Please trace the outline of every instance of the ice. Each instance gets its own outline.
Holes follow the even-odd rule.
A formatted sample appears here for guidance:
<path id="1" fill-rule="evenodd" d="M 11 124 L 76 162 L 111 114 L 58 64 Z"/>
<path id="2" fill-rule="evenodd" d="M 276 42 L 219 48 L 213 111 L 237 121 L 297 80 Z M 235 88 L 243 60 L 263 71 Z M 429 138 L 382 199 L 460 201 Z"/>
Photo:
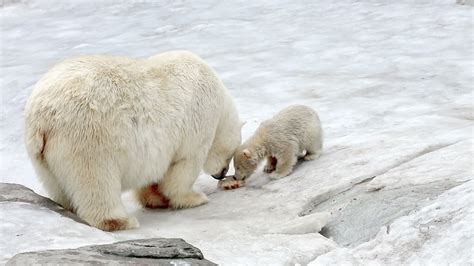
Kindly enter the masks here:
<path id="1" fill-rule="evenodd" d="M 474 244 L 472 232 L 474 228 L 471 221 L 474 213 L 473 181 L 470 181 L 443 194 L 431 204 L 407 216 L 399 218 L 389 226 L 382 228 L 376 238 L 353 249 L 338 248 L 319 257 L 309 265 L 334 265 L 344 261 L 349 261 L 353 264 L 366 265 L 423 265 L 429 262 L 439 265 L 457 265 L 473 263 L 472 253 Z"/>
<path id="2" fill-rule="evenodd" d="M 41 194 L 45 194 L 32 169 L 23 144 L 23 108 L 35 82 L 55 64 L 66 58 L 87 54 L 110 54 L 144 58 L 167 50 L 188 49 L 200 55 L 214 67 L 234 97 L 242 119 L 248 121 L 243 130 L 243 138 L 249 137 L 261 122 L 289 104 L 306 104 L 317 110 L 321 118 L 325 139 L 324 152 L 318 160 L 298 164 L 293 174 L 273 182 L 260 170 L 243 188 L 227 191 L 217 189 L 217 181 L 203 174 L 194 186 L 208 195 L 211 202 L 198 208 L 176 211 L 150 211 L 139 208 L 128 193 L 123 198 L 129 212 L 138 218 L 141 228 L 109 234 L 75 223 L 45 210 L 36 210 L 20 204 L 1 203 L 0 240 L 1 264 L 16 253 L 41 249 L 64 248 L 136 238 L 159 237 L 179 237 L 200 248 L 207 259 L 223 265 L 362 264 L 472 264 L 472 199 L 474 94 L 473 8 L 447 0 L 353 1 L 229 1 L 69 1 L 39 0 L 23 1 L 7 0 L 0 6 L 1 30 L 0 181 L 23 184 Z M 382 209 L 370 195 L 390 195 L 396 199 L 398 191 L 418 200 L 413 204 L 401 201 L 382 202 L 396 211 L 369 224 L 361 223 L 358 230 L 346 233 L 373 237 L 360 243 L 338 244 L 337 237 L 318 233 L 324 223 L 333 226 L 336 212 L 328 219 L 317 214 L 337 210 L 334 202 L 345 206 L 349 220 L 361 222 L 356 212 L 350 212 L 353 205 L 344 203 L 346 195 L 362 195 L 376 209 Z M 370 205 L 361 205 L 367 220 L 371 221 Z M 411 187 L 424 190 L 428 196 L 422 193 L 411 194 Z"/>

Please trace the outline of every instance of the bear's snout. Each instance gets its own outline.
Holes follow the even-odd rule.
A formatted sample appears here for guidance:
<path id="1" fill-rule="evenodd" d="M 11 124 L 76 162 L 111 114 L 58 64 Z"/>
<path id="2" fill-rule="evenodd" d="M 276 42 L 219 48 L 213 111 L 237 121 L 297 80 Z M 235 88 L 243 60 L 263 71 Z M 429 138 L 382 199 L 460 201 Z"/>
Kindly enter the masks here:
<path id="1" fill-rule="evenodd" d="M 220 180 L 224 178 L 227 173 L 228 169 L 227 167 L 225 168 L 221 171 L 221 173 L 213 175 L 211 176 L 214 178 L 218 180 Z"/>

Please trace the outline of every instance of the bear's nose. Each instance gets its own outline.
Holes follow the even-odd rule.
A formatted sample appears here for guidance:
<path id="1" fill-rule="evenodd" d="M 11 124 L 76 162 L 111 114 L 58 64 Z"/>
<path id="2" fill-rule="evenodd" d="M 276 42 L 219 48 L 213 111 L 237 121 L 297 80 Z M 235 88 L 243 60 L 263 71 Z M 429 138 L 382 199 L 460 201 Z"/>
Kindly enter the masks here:
<path id="1" fill-rule="evenodd" d="M 220 180 L 224 178 L 224 176 L 222 175 L 211 175 L 212 177 L 218 180 Z"/>
<path id="2" fill-rule="evenodd" d="M 228 168 L 227 167 L 223 169 L 220 174 L 212 175 L 212 177 L 218 180 L 220 180 L 224 178 L 228 170 Z"/>

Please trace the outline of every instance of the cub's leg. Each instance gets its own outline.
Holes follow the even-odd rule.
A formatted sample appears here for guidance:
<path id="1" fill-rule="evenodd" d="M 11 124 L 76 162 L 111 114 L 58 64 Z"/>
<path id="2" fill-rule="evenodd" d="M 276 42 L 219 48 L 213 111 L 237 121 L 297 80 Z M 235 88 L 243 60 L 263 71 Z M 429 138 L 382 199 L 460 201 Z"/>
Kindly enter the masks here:
<path id="1" fill-rule="evenodd" d="M 141 188 L 135 191 L 136 196 L 141 205 L 146 208 L 156 209 L 157 208 L 168 208 L 169 206 L 169 199 L 165 197 L 161 191 L 160 185 L 158 183 L 155 183 L 148 185 Z"/>
<path id="2" fill-rule="evenodd" d="M 272 173 L 276 168 L 277 163 L 277 159 L 276 158 L 272 156 L 268 156 L 266 160 L 266 164 L 264 168 L 264 172 L 268 173 Z"/>
<path id="3" fill-rule="evenodd" d="M 297 161 L 297 153 L 295 148 L 294 147 L 290 147 L 286 149 L 280 154 L 276 155 L 276 158 L 277 162 L 275 171 L 270 175 L 270 178 L 276 180 L 274 179 L 279 179 L 288 175 L 292 172 L 293 168 Z"/>
<path id="4" fill-rule="evenodd" d="M 174 208 L 187 208 L 199 206 L 208 202 L 207 196 L 201 192 L 197 192 L 193 190 L 193 185 L 199 174 L 204 161 L 197 157 L 188 157 L 173 163 L 168 170 L 160 184 L 161 190 L 163 193 L 169 200 L 170 205 Z"/>

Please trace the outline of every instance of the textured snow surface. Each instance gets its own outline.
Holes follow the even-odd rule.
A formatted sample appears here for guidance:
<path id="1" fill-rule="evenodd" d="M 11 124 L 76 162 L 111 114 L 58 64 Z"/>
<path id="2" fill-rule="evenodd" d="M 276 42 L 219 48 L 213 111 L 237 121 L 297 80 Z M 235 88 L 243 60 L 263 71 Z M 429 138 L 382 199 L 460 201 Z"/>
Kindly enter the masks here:
<path id="1" fill-rule="evenodd" d="M 21 183 L 44 195 L 28 160 L 23 143 L 23 108 L 35 82 L 56 63 L 69 57 L 86 54 L 108 54 L 143 57 L 174 49 L 186 49 L 197 53 L 214 67 L 235 98 L 242 118 L 248 122 L 243 129 L 244 138 L 250 136 L 260 122 L 291 103 L 307 104 L 319 111 L 325 135 L 324 153 L 318 160 L 299 164 L 291 176 L 272 182 L 263 172 L 255 175 L 244 188 L 228 191 L 218 190 L 217 181 L 206 175 L 201 175 L 195 187 L 209 195 L 210 203 L 199 208 L 176 211 L 150 211 L 139 208 L 127 193 L 123 197 L 130 213 L 139 219 L 140 229 L 114 233 L 105 233 L 68 220 L 52 212 L 17 203 L 0 203 L 0 264 L 16 253 L 42 249 L 75 247 L 135 238 L 158 237 L 179 237 L 200 248 L 207 259 L 223 265 L 354 264 L 422 264 L 473 263 L 473 182 L 473 95 L 474 73 L 473 29 L 473 7 L 454 4 L 455 0 L 383 1 L 209 1 L 9 1 L 0 7 L 1 27 L 0 182 Z M 371 195 L 393 195 L 388 202 L 379 201 L 394 209 L 388 220 L 377 219 L 357 230 L 346 230 L 347 239 L 364 239 L 362 243 L 339 244 L 336 235 L 325 237 L 316 231 L 339 218 L 335 204 L 344 193 L 365 193 L 362 210 L 377 210 L 377 201 L 370 202 Z M 335 232 L 344 232 L 351 220 L 360 222 L 357 212 L 349 212 L 354 205 L 344 204 L 343 210 L 349 219 L 337 220 Z M 413 204 L 398 200 L 397 193 L 412 195 Z M 412 187 L 422 188 L 425 193 L 410 194 Z M 370 218 L 370 211 L 363 214 Z"/>

